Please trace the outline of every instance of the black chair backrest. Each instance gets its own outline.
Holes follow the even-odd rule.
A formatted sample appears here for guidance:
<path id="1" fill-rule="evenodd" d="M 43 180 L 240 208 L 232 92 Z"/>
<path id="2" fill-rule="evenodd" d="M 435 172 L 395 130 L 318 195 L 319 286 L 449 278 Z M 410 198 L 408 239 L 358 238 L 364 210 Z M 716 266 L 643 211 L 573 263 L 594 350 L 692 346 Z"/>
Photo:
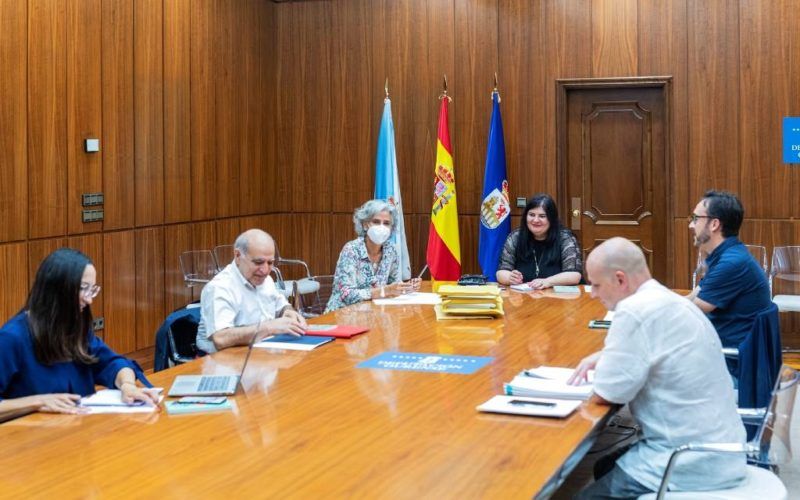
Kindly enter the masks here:
<path id="1" fill-rule="evenodd" d="M 173 322 L 170 326 L 168 336 L 170 344 L 169 354 L 171 359 L 174 363 L 179 364 L 198 357 L 198 350 L 196 344 L 196 339 L 198 324 L 192 317 L 184 317 Z"/>

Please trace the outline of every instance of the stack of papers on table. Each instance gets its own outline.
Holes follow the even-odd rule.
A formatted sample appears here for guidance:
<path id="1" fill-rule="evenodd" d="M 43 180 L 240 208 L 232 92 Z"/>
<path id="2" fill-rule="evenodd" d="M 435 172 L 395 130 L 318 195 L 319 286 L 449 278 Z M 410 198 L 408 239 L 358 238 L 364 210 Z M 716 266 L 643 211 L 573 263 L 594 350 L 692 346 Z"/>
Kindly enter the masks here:
<path id="1" fill-rule="evenodd" d="M 580 385 L 568 385 L 567 381 L 574 371 L 572 368 L 564 368 L 541 366 L 537 368 L 525 370 L 515 377 L 511 382 L 504 384 L 505 395 L 514 396 L 538 397 L 576 400 L 587 400 L 593 392 L 593 370 L 588 373 L 589 382 L 585 382 Z"/>
<path id="2" fill-rule="evenodd" d="M 334 338 L 329 336 L 296 336 L 289 334 L 281 334 L 268 337 L 261 341 L 254 344 L 254 347 L 293 350 L 298 350 L 307 351 L 312 350 L 319 346 L 334 340 Z"/>
<path id="3" fill-rule="evenodd" d="M 122 400 L 121 391 L 116 389 L 103 389 L 89 396 L 81 398 L 79 405 L 87 410 L 91 414 L 118 413 L 149 413 L 155 411 L 156 406 L 151 404 L 147 404 L 141 401 L 135 401 L 130 404 L 124 403 Z M 161 394 L 164 388 L 153 388 L 148 390 L 159 394 L 159 402 L 164 398 Z"/>
<path id="4" fill-rule="evenodd" d="M 495 285 L 468 286 L 454 285 L 441 285 L 438 291 L 443 302 L 435 308 L 437 319 L 460 319 L 495 318 L 504 315 L 503 304 L 499 288 Z"/>

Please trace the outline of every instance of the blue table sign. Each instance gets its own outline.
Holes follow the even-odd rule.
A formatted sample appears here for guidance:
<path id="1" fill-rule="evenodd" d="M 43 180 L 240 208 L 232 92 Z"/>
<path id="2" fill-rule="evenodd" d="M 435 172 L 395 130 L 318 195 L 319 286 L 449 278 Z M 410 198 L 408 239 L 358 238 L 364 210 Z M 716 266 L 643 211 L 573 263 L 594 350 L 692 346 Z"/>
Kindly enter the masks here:
<path id="1" fill-rule="evenodd" d="M 451 355 L 424 353 L 390 352 L 384 352 L 357 365 L 357 368 L 366 368 L 439 373 L 468 374 L 474 373 L 492 361 L 493 357 L 487 357 L 460 355 Z"/>
<path id="2" fill-rule="evenodd" d="M 783 162 L 787 164 L 800 164 L 800 117 L 783 117 Z"/>

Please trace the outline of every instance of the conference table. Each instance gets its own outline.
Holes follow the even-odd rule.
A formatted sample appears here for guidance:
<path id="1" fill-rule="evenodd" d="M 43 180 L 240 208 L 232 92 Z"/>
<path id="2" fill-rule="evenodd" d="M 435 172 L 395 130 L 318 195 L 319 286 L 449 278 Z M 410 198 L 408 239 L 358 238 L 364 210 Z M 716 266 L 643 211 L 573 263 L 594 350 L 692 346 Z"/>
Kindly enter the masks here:
<path id="1" fill-rule="evenodd" d="M 505 316 L 499 319 L 437 321 L 431 305 L 378 306 L 367 301 L 309 321 L 313 323 L 369 326 L 368 332 L 348 340 L 339 339 L 309 352 L 254 348 L 230 411 L 181 415 L 166 414 L 80 415 L 33 414 L 0 425 L 0 497 L 101 498 L 135 497 L 196 498 L 244 497 L 525 498 L 549 496 L 586 451 L 614 409 L 589 400 L 564 419 L 481 413 L 475 407 L 497 394 L 522 369 L 539 366 L 574 366 L 585 356 L 601 348 L 606 331 L 588 329 L 589 320 L 602 318 L 607 311 L 581 288 L 581 293 L 503 291 Z M 360 368 L 356 365 L 385 351 L 491 357 L 493 361 L 471 375 Z M 149 376 L 154 385 L 168 389 L 177 374 L 238 374 L 244 360 L 246 347 L 232 348 Z"/>

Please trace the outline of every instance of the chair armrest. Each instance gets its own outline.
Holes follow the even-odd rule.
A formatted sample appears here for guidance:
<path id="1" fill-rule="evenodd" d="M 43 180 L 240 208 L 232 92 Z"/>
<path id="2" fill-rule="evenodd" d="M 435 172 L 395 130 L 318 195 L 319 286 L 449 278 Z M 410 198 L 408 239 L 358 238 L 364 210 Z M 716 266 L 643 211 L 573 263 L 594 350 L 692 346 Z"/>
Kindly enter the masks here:
<path id="1" fill-rule="evenodd" d="M 312 276 L 309 267 L 306 262 L 298 259 L 279 258 L 276 264 L 279 266 L 285 264 L 299 265 L 304 267 L 306 272 L 306 277 L 311 278 Z"/>
<path id="2" fill-rule="evenodd" d="M 758 447 L 750 444 L 734 443 L 691 443 L 679 447 L 674 450 L 670 457 L 660 486 L 657 495 L 656 500 L 663 500 L 668 488 L 669 479 L 678 455 L 688 451 L 701 452 L 732 453 L 750 453 L 758 451 Z"/>

